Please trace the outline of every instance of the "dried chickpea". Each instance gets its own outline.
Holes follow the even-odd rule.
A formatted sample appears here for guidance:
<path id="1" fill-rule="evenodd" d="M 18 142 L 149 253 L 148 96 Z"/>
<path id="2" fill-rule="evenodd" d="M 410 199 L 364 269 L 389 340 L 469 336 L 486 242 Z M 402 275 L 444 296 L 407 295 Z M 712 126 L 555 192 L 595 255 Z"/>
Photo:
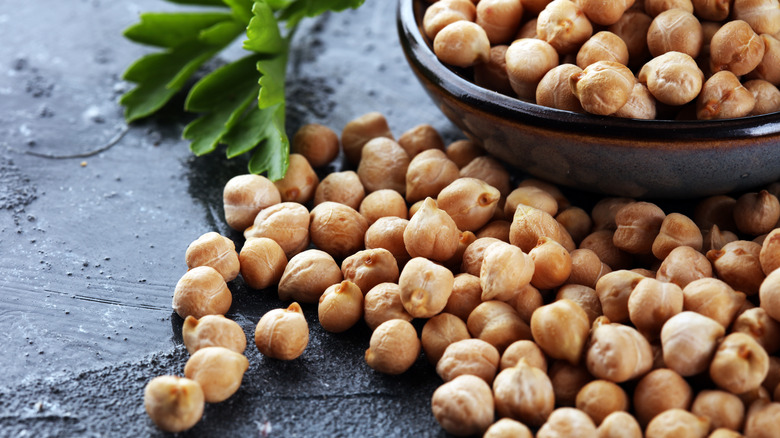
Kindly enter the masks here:
<path id="1" fill-rule="evenodd" d="M 536 245 L 528 254 L 533 261 L 534 269 L 531 284 L 535 287 L 542 290 L 555 288 L 565 283 L 570 276 L 572 265 L 571 257 L 568 251 L 559 243 L 548 237 L 541 237 Z"/>
<path id="2" fill-rule="evenodd" d="M 559 243 L 568 251 L 572 251 L 576 248 L 573 240 L 566 229 L 549 214 L 536 208 L 520 204 L 515 211 L 510 228 L 510 243 L 519 247 L 525 252 L 530 252 L 537 244 L 542 237 L 548 237 Z"/>
<path id="3" fill-rule="evenodd" d="M 587 340 L 590 326 L 588 316 L 582 308 L 573 301 L 566 299 L 562 299 L 536 309 L 532 315 L 530 327 L 533 338 L 539 347 L 549 356 L 556 359 L 564 359 L 573 364 L 579 363 Z"/>
<path id="4" fill-rule="evenodd" d="M 628 303 L 631 293 L 636 285 L 646 277 L 638 273 L 627 270 L 618 270 L 606 274 L 597 281 L 595 289 L 602 307 L 603 315 L 613 322 L 625 322 L 629 321 L 629 317 Z"/>
<path id="5" fill-rule="evenodd" d="M 439 208 L 433 198 L 426 198 L 421 207 L 411 218 L 403 233 L 404 243 L 407 251 L 411 257 L 425 257 L 437 261 L 445 261 L 453 257 L 457 251 L 460 237 L 460 232 L 456 224 L 447 212 Z"/>
<path id="6" fill-rule="evenodd" d="M 593 226 L 593 222 L 587 212 L 579 207 L 571 206 L 565 208 L 556 215 L 555 218 L 569 233 L 575 243 L 581 242 L 590 232 Z"/>
<path id="7" fill-rule="evenodd" d="M 520 99 L 531 100 L 535 98 L 538 84 L 547 72 L 559 64 L 558 53 L 553 45 L 542 39 L 528 38 L 522 38 L 512 42 L 506 52 L 505 57 L 508 76 L 511 88 Z"/>
<path id="8" fill-rule="evenodd" d="M 765 190 L 757 192 L 752 192 L 741 195 L 737 200 L 734 210 L 734 220 L 739 231 L 743 233 L 755 236 L 767 233 L 773 230 L 780 220 L 780 202 L 776 196 Z"/>
<path id="9" fill-rule="evenodd" d="M 780 6 L 776 1 L 770 0 L 734 0 L 732 8 L 732 18 L 736 20 L 745 20 L 754 29 L 757 34 L 768 34 L 773 35 L 780 32 Z"/>
<path id="10" fill-rule="evenodd" d="M 698 95 L 703 85 L 704 75 L 693 58 L 686 54 L 672 51 L 655 57 L 649 61 L 641 68 L 637 77 L 638 81 L 645 84 L 654 98 L 663 103 L 670 105 L 683 105 L 694 100 Z"/>
<path id="11" fill-rule="evenodd" d="M 421 334 L 421 344 L 424 352 L 429 361 L 434 365 L 438 363 L 448 346 L 456 342 L 471 338 L 465 321 L 450 313 L 443 312 L 431 318 L 424 324 Z"/>
<path id="12" fill-rule="evenodd" d="M 558 204 L 556 199 L 548 192 L 540 188 L 533 186 L 521 186 L 513 190 L 506 198 L 504 206 L 504 212 L 506 216 L 510 216 L 514 214 L 518 205 L 521 204 L 533 207 L 544 211 L 552 216 L 556 215 L 558 211 Z"/>
<path id="13" fill-rule="evenodd" d="M 366 323 L 371 330 L 375 330 L 381 323 L 393 319 L 402 319 L 408 321 L 412 321 L 413 317 L 406 311 L 400 297 L 400 288 L 397 284 L 391 283 L 383 283 L 376 286 L 367 292 L 364 297 L 364 319 Z"/>
<path id="14" fill-rule="evenodd" d="M 397 282 L 399 275 L 399 268 L 395 259 L 392 254 L 388 250 L 381 248 L 375 249 L 368 249 L 360 251 L 344 259 L 341 266 L 343 278 L 352 282 L 362 291 L 366 292 L 378 284 L 386 282 Z"/>
<path id="15" fill-rule="evenodd" d="M 544 9 L 552 0 L 521 0 L 524 10 L 532 14 L 532 15 L 536 15 Z"/>
<path id="16" fill-rule="evenodd" d="M 737 118 L 744 117 L 750 114 L 756 103 L 754 95 L 742 85 L 738 77 L 730 71 L 724 70 L 714 74 L 704 83 L 697 101 L 697 119 L 703 120 Z"/>
<path id="17" fill-rule="evenodd" d="M 476 158 L 485 155 L 484 149 L 472 140 L 458 140 L 447 145 L 445 150 L 447 157 L 457 165 L 459 169 L 464 167 Z"/>
<path id="18" fill-rule="evenodd" d="M 570 87 L 579 100 L 584 110 L 592 114 L 605 115 L 613 114 L 626 104 L 636 82 L 633 72 L 624 65 L 614 61 L 596 61 L 583 69 L 583 71 L 570 77 Z"/>
<path id="19" fill-rule="evenodd" d="M 485 62 L 478 64 L 473 67 L 474 73 L 474 83 L 484 88 L 492 90 L 505 95 L 511 95 L 513 94 L 506 67 L 506 52 L 509 46 L 503 44 L 492 46 L 490 50 L 489 59 Z M 464 164 L 468 164 L 469 159 Z"/>
<path id="20" fill-rule="evenodd" d="M 326 289 L 319 299 L 318 308 L 318 319 L 322 327 L 327 331 L 335 333 L 344 332 L 356 324 L 361 318 L 363 314 L 363 294 L 360 288 L 350 280 L 345 280 L 340 283 L 332 285 Z"/>
<path id="21" fill-rule="evenodd" d="M 644 84 L 637 82 L 632 90 L 628 100 L 624 106 L 614 113 L 615 117 L 655 120 L 657 113 L 655 99 Z"/>
<path id="22" fill-rule="evenodd" d="M 707 437 L 710 427 L 708 419 L 694 415 L 683 409 L 671 409 L 660 413 L 650 421 L 647 427 L 645 434 L 645 438 L 669 438 L 676 437 L 703 438 Z"/>
<path id="23" fill-rule="evenodd" d="M 744 311 L 736 318 L 732 327 L 732 332 L 742 332 L 751 336 L 770 354 L 775 354 L 780 348 L 780 323 L 769 316 L 765 309 L 759 307 L 755 307 Z"/>
<path id="24" fill-rule="evenodd" d="M 720 279 L 706 277 L 689 283 L 683 288 L 684 300 L 684 309 L 698 313 L 711 318 L 721 324 L 724 328 L 730 326 L 738 311 L 745 304 L 745 294 L 737 291 Z"/>
<path id="25" fill-rule="evenodd" d="M 756 115 L 767 114 L 780 111 L 780 89 L 768 81 L 761 79 L 755 79 L 745 82 L 743 85 L 753 96 L 755 100 L 755 106 L 749 115 Z M 779 64 L 777 68 L 780 68 Z"/>
<path id="26" fill-rule="evenodd" d="M 246 174 L 233 177 L 226 184 L 223 191 L 223 207 L 227 224 L 236 231 L 243 231 L 252 224 L 258 212 L 267 207 L 281 202 L 281 196 L 275 185 L 268 179 L 262 176 L 253 174 Z"/>
<path id="27" fill-rule="evenodd" d="M 158 428 L 166 432 L 175 433 L 190 429 L 201 419 L 205 404 L 204 395 L 199 383 L 193 380 L 176 376 L 165 375 L 156 377 L 147 383 L 144 390 L 144 406 L 147 413 Z"/>
<path id="28" fill-rule="evenodd" d="M 742 438 L 744 435 L 736 431 L 729 429 L 723 428 L 719 428 L 712 431 L 708 438 Z"/>
<path id="29" fill-rule="evenodd" d="M 518 187 L 534 187 L 542 190 L 548 193 L 554 198 L 559 209 L 558 211 L 571 207 L 571 203 L 559 188 L 554 184 L 535 178 L 524 178 L 518 185 Z"/>
<path id="30" fill-rule="evenodd" d="M 582 69 L 576 65 L 569 63 L 563 63 L 550 69 L 540 80 L 536 88 L 535 101 L 538 105 L 575 112 L 584 112 L 579 101 L 572 91 L 569 85 L 569 79 L 572 75 L 580 73 Z"/>
<path id="31" fill-rule="evenodd" d="M 384 248 L 391 252 L 399 265 L 405 264 L 410 258 L 405 246 L 403 238 L 403 234 L 407 226 L 409 221 L 405 219 L 396 217 L 384 217 L 378 219 L 369 226 L 364 237 L 365 247 L 367 249 Z"/>
<path id="32" fill-rule="evenodd" d="M 692 376 L 703 372 L 707 370 L 718 343 L 725 333 L 724 327 L 714 320 L 708 317 L 692 311 L 684 311 L 672 317 L 665 323 L 661 331 L 661 343 L 663 355 L 663 361 L 666 366 L 684 377 Z"/>
<path id="33" fill-rule="evenodd" d="M 636 285 L 630 295 L 628 301 L 629 317 L 634 326 L 649 339 L 657 339 L 665 322 L 670 318 L 683 311 L 683 292 L 679 285 L 672 283 L 667 283 L 651 278 L 645 278 Z"/>
<path id="34" fill-rule="evenodd" d="M 274 309 L 267 312 L 260 318 L 255 331 L 255 343 L 262 355 L 281 360 L 293 360 L 302 355 L 309 341 L 309 327 L 298 302 L 294 302 L 285 309 Z"/>
<path id="35" fill-rule="evenodd" d="M 760 287 L 759 294 L 760 307 L 764 309 L 773 319 L 780 321 L 780 269 L 776 269 L 770 273 L 762 283 Z"/>
<path id="36" fill-rule="evenodd" d="M 553 438 L 565 436 L 577 436 L 585 438 L 597 438 L 596 426 L 590 417 L 579 409 L 568 407 L 563 407 L 557 409 L 552 412 L 545 423 L 539 430 L 537 434 L 537 438 Z"/>
<path id="37" fill-rule="evenodd" d="M 734 223 L 733 214 L 736 203 L 736 199 L 730 196 L 724 195 L 713 195 L 698 202 L 695 208 L 693 219 L 700 229 L 710 229 L 712 225 L 716 225 L 723 230 L 736 230 L 736 224 Z"/>
<path id="38" fill-rule="evenodd" d="M 428 197 L 436 198 L 443 189 L 459 178 L 460 171 L 457 165 L 449 159 L 443 151 L 439 149 L 428 149 L 414 156 L 409 164 L 406 175 L 406 201 L 411 202 L 416 202 L 424 199 Z"/>
<path id="39" fill-rule="evenodd" d="M 698 251 L 702 248 L 703 242 L 703 238 L 700 230 L 693 220 L 682 214 L 678 213 L 670 213 L 664 219 L 658 234 L 654 240 L 652 246 L 652 252 L 654 256 L 660 260 L 665 259 L 673 249 L 682 246 L 689 246 Z"/>
<path id="40" fill-rule="evenodd" d="M 695 15 L 702 20 L 715 21 L 722 21 L 728 18 L 731 10 L 731 5 L 732 1 L 714 0 L 692 0 L 692 3 Z"/>
<path id="41" fill-rule="evenodd" d="M 588 317 L 589 328 L 598 317 L 603 316 L 601 304 L 595 289 L 582 285 L 567 283 L 558 289 L 555 300 L 569 299 L 583 309 Z"/>
<path id="42" fill-rule="evenodd" d="M 423 17 L 423 28 L 424 32 L 429 39 L 433 40 L 438 32 L 450 23 L 461 20 L 472 21 L 476 20 L 476 9 L 474 3 L 469 0 L 440 0 L 432 4 L 427 8 Z"/>
<path id="43" fill-rule="evenodd" d="M 298 203 L 288 202 L 283 202 L 264 209 L 257 215 L 253 224 L 244 231 L 244 237 L 248 241 L 254 238 L 263 237 L 273 239 L 281 248 L 288 259 L 307 248 L 310 240 L 309 234 L 310 214 L 306 207 Z"/>
<path id="44" fill-rule="evenodd" d="M 377 137 L 394 138 L 384 115 L 378 112 L 369 112 L 354 119 L 348 122 L 342 130 L 341 137 L 341 145 L 348 162 L 353 165 L 357 165 L 360 162 L 363 146 L 370 140 Z"/>
<path id="45" fill-rule="evenodd" d="M 404 307 L 409 314 L 416 318 L 429 318 L 441 312 L 444 308 L 452 291 L 454 277 L 451 271 L 427 259 L 420 257 L 415 257 L 405 265 L 399 277 L 400 297 Z"/>
<path id="46" fill-rule="evenodd" d="M 404 149 L 409 157 L 413 158 L 422 152 L 431 149 L 444 150 L 444 143 L 442 137 L 432 125 L 428 124 L 420 124 L 402 133 L 398 140 L 398 144 Z"/>
<path id="47" fill-rule="evenodd" d="M 744 431 L 745 437 L 750 438 L 767 438 L 771 437 L 775 434 L 780 423 L 780 403 L 776 402 L 771 403 L 767 401 L 762 401 L 750 406 L 746 419 Z"/>
<path id="48" fill-rule="evenodd" d="M 436 199 L 438 207 L 450 216 L 459 230 L 468 231 L 476 231 L 490 221 L 493 215 L 500 197 L 499 190 L 476 178 L 462 177 L 453 181 L 441 190 Z"/>
<path id="49" fill-rule="evenodd" d="M 557 406 L 565 406 L 574 407 L 576 403 L 576 397 L 580 390 L 588 383 L 594 380 L 594 377 L 589 373 L 587 369 L 579 364 L 573 365 L 564 360 L 558 360 L 552 362 L 549 368 L 548 373 L 554 388 L 555 398 Z"/>
<path id="50" fill-rule="evenodd" d="M 746 21 L 736 19 L 726 23 L 714 34 L 710 43 L 710 67 L 713 72 L 728 70 L 737 76 L 741 76 L 755 69 L 763 58 L 765 49 L 764 42 Z"/>
<path id="51" fill-rule="evenodd" d="M 410 158 L 406 151 L 396 142 L 391 139 L 382 137 L 369 140 L 362 148 L 361 157 L 357 171 L 360 181 L 367 192 L 371 192 L 383 189 L 391 189 L 403 194 L 405 193 L 405 180 Z"/>
<path id="52" fill-rule="evenodd" d="M 530 429 L 521 422 L 508 418 L 501 418 L 490 426 L 486 431 L 482 438 L 533 438 L 533 435 Z"/>
<path id="53" fill-rule="evenodd" d="M 217 270 L 223 277 L 226 282 L 231 281 L 237 277 L 240 269 L 238 254 L 235 249 L 235 245 L 232 240 L 215 232 L 207 232 L 199 237 L 189 245 L 185 253 L 185 261 L 189 269 L 199 266 L 209 266 Z"/>
<path id="54" fill-rule="evenodd" d="M 481 268 L 484 258 L 484 252 L 492 243 L 503 242 L 495 237 L 483 237 L 477 239 L 467 247 L 463 254 L 460 272 L 467 273 L 479 277 L 481 272 Z"/>
<path id="55" fill-rule="evenodd" d="M 375 370 L 382 373 L 394 375 L 403 373 L 411 367 L 418 358 L 420 351 L 420 341 L 414 328 L 410 322 L 402 319 L 391 319 L 380 324 L 371 335 L 370 345 L 365 354 L 366 363 Z"/>
<path id="56" fill-rule="evenodd" d="M 274 182 L 280 194 L 282 202 L 297 202 L 303 204 L 308 202 L 313 199 L 314 193 L 316 188 L 319 183 L 319 178 L 309 162 L 302 154 L 292 153 L 289 156 L 289 163 L 288 168 L 283 178 Z"/>
<path id="57" fill-rule="evenodd" d="M 526 324 L 530 324 L 530 320 L 532 315 L 535 310 L 543 305 L 543 298 L 541 292 L 533 286 L 529 284 L 516 292 L 507 302 L 518 313 L 520 317 Z"/>
<path id="58" fill-rule="evenodd" d="M 281 246 L 273 240 L 265 237 L 248 239 L 244 244 L 239 255 L 241 267 L 241 275 L 247 285 L 254 289 L 261 290 L 278 284 L 285 270 L 288 260 Z"/>
<path id="59" fill-rule="evenodd" d="M 547 360 L 544 353 L 535 342 L 528 340 L 519 340 L 509 345 L 501 356 L 500 365 L 501 370 L 511 367 L 516 366 L 521 360 L 525 360 L 528 365 L 535 367 L 547 373 Z"/>
<path id="60" fill-rule="evenodd" d="M 482 292 L 479 277 L 464 272 L 459 274 L 455 275 L 454 279 L 452 292 L 443 311 L 458 317 L 465 322 L 472 310 L 482 302 L 481 297 Z"/>
<path id="61" fill-rule="evenodd" d="M 520 0 L 486 0 L 477 4 L 476 11 L 476 23 L 484 29 L 487 35 L 491 45 L 502 44 L 511 40 L 520 25 L 523 13 L 523 7 Z"/>
<path id="62" fill-rule="evenodd" d="M 368 227 L 368 221 L 358 212 L 353 208 L 346 205 L 328 201 L 320 204 L 313 208 L 310 213 L 310 240 L 318 248 L 328 253 L 335 258 L 344 258 L 364 248 L 364 237 Z"/>
<path id="63" fill-rule="evenodd" d="M 667 10 L 674 9 L 680 9 L 691 13 L 694 11 L 693 7 L 692 0 L 644 0 L 643 4 L 645 12 L 650 16 L 654 17 Z"/>
<path id="64" fill-rule="evenodd" d="M 380 218 L 389 216 L 407 219 L 408 215 L 408 211 L 405 200 L 399 193 L 394 190 L 388 189 L 382 189 L 368 194 L 361 202 L 358 210 L 367 220 L 370 225 Z"/>
<path id="65" fill-rule="evenodd" d="M 483 181 L 489 185 L 498 189 L 502 197 L 507 196 L 510 191 L 510 174 L 502 164 L 497 159 L 487 155 L 483 155 L 475 158 L 460 170 L 460 176 L 475 178 Z"/>
<path id="66" fill-rule="evenodd" d="M 772 398 L 774 400 L 780 400 L 776 395 L 778 395 L 778 391 L 775 391 L 780 383 L 780 357 L 774 355 L 770 357 L 769 366 L 769 370 L 767 376 L 762 383 L 762 385 L 766 390 L 772 392 L 776 392 Z"/>
<path id="67" fill-rule="evenodd" d="M 511 298 L 514 293 L 530 283 L 534 274 L 535 264 L 530 255 L 526 254 L 516 246 L 502 242 L 497 242 L 485 248 L 479 276 L 481 291 L 481 300 L 486 301 L 496 299 L 505 301 Z"/>
<path id="68" fill-rule="evenodd" d="M 326 252 L 316 249 L 308 249 L 294 256 L 288 261 L 278 285 L 278 294 L 281 301 L 292 300 L 308 303 L 317 303 L 320 297 L 329 286 L 339 283 L 343 280 L 342 272 L 335 260 Z"/>
<path id="69" fill-rule="evenodd" d="M 365 196 L 366 191 L 360 178 L 356 172 L 349 170 L 329 173 L 318 185 L 315 191 L 313 203 L 316 206 L 325 202 L 334 202 L 349 206 L 354 209 L 358 209 Z"/>
<path id="70" fill-rule="evenodd" d="M 642 431 L 637 421 L 632 415 L 621 411 L 610 413 L 597 428 L 598 438 L 642 438 Z"/>
<path id="71" fill-rule="evenodd" d="M 630 198 L 606 197 L 599 200 L 593 207 L 591 211 L 591 215 L 593 222 L 593 231 L 605 230 L 609 230 L 613 231 L 617 228 L 616 219 L 617 212 L 624 206 L 637 201 Z"/>
<path id="72" fill-rule="evenodd" d="M 467 320 L 467 326 L 472 336 L 490 343 L 501 353 L 512 343 L 519 340 L 527 340 L 532 338 L 530 327 L 522 320 L 517 312 L 508 304 L 501 301 L 492 300 L 483 302 L 472 311 Z"/>
<path id="73" fill-rule="evenodd" d="M 577 394 L 575 404 L 576 408 L 587 414 L 596 425 L 600 425 L 607 416 L 615 412 L 622 411 L 627 411 L 629 406 L 629 399 L 624 389 L 612 382 L 604 380 L 595 380 L 586 384 Z"/>
<path id="74" fill-rule="evenodd" d="M 246 336 L 240 325 L 234 321 L 221 315 L 206 315 L 199 319 L 189 316 L 186 318 L 182 327 L 182 336 L 185 346 L 190 354 L 192 354 L 202 348 L 213 346 L 218 346 L 227 348 L 238 353 L 244 354 L 246 346 Z"/>
<path id="75" fill-rule="evenodd" d="M 607 2 L 599 0 L 580 0 L 579 4 L 586 16 L 592 23 L 603 26 L 608 26 L 617 22 L 624 13 L 627 10 L 634 4 L 634 0 L 623 0 Z"/>
<path id="76" fill-rule="evenodd" d="M 573 52 L 593 34 L 593 26 L 577 3 L 566 0 L 555 0 L 547 4 L 538 16 L 537 27 L 537 36 L 551 45 L 559 54 L 567 54 Z"/>
<path id="77" fill-rule="evenodd" d="M 480 378 L 489 384 L 492 383 L 498 369 L 500 358 L 498 350 L 492 345 L 485 341 L 478 339 L 472 339 L 467 337 L 449 344 L 436 364 L 436 372 L 445 382 L 466 374 L 473 375 Z"/>
<path id="78" fill-rule="evenodd" d="M 607 30 L 619 36 L 625 43 L 627 48 L 629 63 L 633 66 L 642 66 L 649 56 L 649 50 L 647 46 L 647 32 L 652 22 L 652 18 L 639 9 L 629 9 L 621 16 L 617 22 L 609 26 Z"/>
<path id="79" fill-rule="evenodd" d="M 476 377 L 468 375 L 462 375 L 444 384 L 435 390 L 431 402 L 433 414 L 437 421 L 445 431 L 456 436 L 482 435 L 494 421 L 494 407 L 493 396 L 490 386 L 482 380 Z"/>
<path id="80" fill-rule="evenodd" d="M 464 68 L 488 61 L 490 52 L 490 42 L 487 34 L 483 28 L 477 24 L 469 21 L 461 20 L 447 25 L 438 32 L 433 41 L 433 50 L 437 57 L 444 63 Z"/>
<path id="81" fill-rule="evenodd" d="M 235 393 L 240 386 L 243 376 L 249 365 L 248 359 L 242 354 L 223 347 L 216 346 L 199 349 L 187 360 L 184 369 L 184 373 L 187 378 L 198 382 L 203 392 L 204 400 L 209 403 L 218 403 L 227 399 Z"/>
<path id="82" fill-rule="evenodd" d="M 762 244 L 759 254 L 759 260 L 763 271 L 767 276 L 773 271 L 780 267 L 780 226 L 768 233 Z"/>
<path id="83" fill-rule="evenodd" d="M 541 426 L 553 411 L 555 404 L 555 399 L 552 383 L 547 375 L 543 371 L 529 365 L 522 359 L 517 365 L 503 370 L 497 375 L 493 383 L 493 391 L 495 399 L 495 408 L 498 416 L 511 418 L 533 427 Z"/>
<path id="84" fill-rule="evenodd" d="M 616 229 L 613 235 L 613 242 L 616 247 L 631 254 L 651 254 L 653 242 L 657 237 L 666 216 L 665 212 L 655 204 L 648 202 L 641 201 L 628 204 L 619 209 L 615 215 L 615 221 Z"/>
<path id="85" fill-rule="evenodd" d="M 604 275 L 611 271 L 608 266 L 601 262 L 595 252 L 586 248 L 573 250 L 570 254 L 572 265 L 571 273 L 567 281 L 569 283 L 583 285 L 595 289 L 598 280 Z"/>
<path id="86" fill-rule="evenodd" d="M 493 220 L 478 230 L 475 236 L 477 238 L 488 237 L 492 237 L 508 243 L 509 241 L 509 235 L 511 224 L 511 222 L 504 220 Z"/>
<path id="87" fill-rule="evenodd" d="M 710 250 L 719 250 L 728 243 L 739 240 L 737 235 L 730 231 L 721 231 L 717 225 L 713 225 L 712 228 L 703 232 L 703 243 L 702 250 L 705 255 Z"/>
<path id="88" fill-rule="evenodd" d="M 232 295 L 222 275 L 216 270 L 209 266 L 199 266 L 188 271 L 180 278 L 175 287 L 172 304 L 173 309 L 180 317 L 185 318 L 191 315 L 198 318 L 211 314 L 226 314 L 232 303 Z"/>
<path id="89" fill-rule="evenodd" d="M 717 276 L 733 288 L 742 292 L 749 296 L 757 294 L 760 286 L 765 277 L 759 259 L 761 245 L 755 242 L 741 240 L 725 244 L 720 250 L 711 250 L 706 253 L 707 257 L 712 263 Z"/>
<path id="90" fill-rule="evenodd" d="M 696 395 L 690 410 L 696 416 L 708 418 L 712 429 L 725 428 L 733 430 L 741 430 L 744 421 L 745 411 L 745 407 L 740 399 L 736 395 L 720 390 L 703 390 Z"/>
<path id="91" fill-rule="evenodd" d="M 779 35 L 772 36 L 767 34 L 761 34 L 760 37 L 763 40 L 765 49 L 763 58 L 753 71 L 749 73 L 748 77 L 752 79 L 763 79 L 775 86 L 780 85 L 780 44 Z"/>
<path id="92" fill-rule="evenodd" d="M 687 54 L 694 58 L 698 57 L 703 44 L 703 36 L 702 27 L 698 19 L 689 11 L 678 9 L 669 9 L 655 16 L 647 32 L 647 42 L 649 50 L 652 56 L 658 56 L 667 52 L 674 51 Z"/>
<path id="93" fill-rule="evenodd" d="M 765 350 L 749 335 L 737 332 L 727 335 L 717 348 L 709 368 L 710 377 L 716 385 L 734 394 L 742 394 L 760 387 L 761 383 L 768 374 L 769 366 L 769 357 Z"/>
<path id="94" fill-rule="evenodd" d="M 591 333 L 590 345 L 586 353 L 585 362 L 588 370 L 594 377 L 618 383 L 624 382 L 645 374 L 653 366 L 653 353 L 649 343 L 637 330 L 631 327 L 616 323 L 599 324 L 597 320 Z M 613 355 L 613 351 L 620 351 L 621 355 Z"/>
<path id="95" fill-rule="evenodd" d="M 330 128 L 320 124 L 314 123 L 310 123 L 302 126 L 296 131 L 291 141 L 291 152 L 295 154 L 299 154 L 305 157 L 312 167 L 316 168 L 324 166 L 332 161 L 337 157 L 339 150 L 339 139 L 337 134 Z"/>
<path id="96" fill-rule="evenodd" d="M 679 246 L 671 251 L 662 262 L 656 273 L 656 278 L 661 281 L 673 283 L 683 288 L 693 281 L 698 279 L 712 277 L 713 273 L 712 266 L 704 254 L 689 246 Z"/>
<path id="97" fill-rule="evenodd" d="M 633 393 L 633 406 L 638 422 L 647 425 L 656 415 L 671 409 L 688 409 L 693 399 L 692 389 L 685 379 L 673 370 L 662 368 L 653 370 L 639 380 Z"/>
<path id="98" fill-rule="evenodd" d="M 592 64 L 598 61 L 609 61 L 619 63 L 624 65 L 628 65 L 629 55 L 627 45 L 618 35 L 608 31 L 600 31 L 593 35 L 582 45 L 577 53 L 576 60 L 576 65 L 583 69 Z M 616 4 L 620 2 L 612 2 Z"/>

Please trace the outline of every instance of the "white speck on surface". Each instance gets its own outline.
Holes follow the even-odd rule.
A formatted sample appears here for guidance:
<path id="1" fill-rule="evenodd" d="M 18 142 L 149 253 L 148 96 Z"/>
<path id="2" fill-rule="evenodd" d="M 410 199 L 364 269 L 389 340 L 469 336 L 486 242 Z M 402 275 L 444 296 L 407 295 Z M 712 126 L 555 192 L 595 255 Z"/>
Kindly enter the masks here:
<path id="1" fill-rule="evenodd" d="M 19 126 L 19 131 L 23 136 L 28 137 L 32 135 L 32 130 L 25 124 L 23 124 Z"/>

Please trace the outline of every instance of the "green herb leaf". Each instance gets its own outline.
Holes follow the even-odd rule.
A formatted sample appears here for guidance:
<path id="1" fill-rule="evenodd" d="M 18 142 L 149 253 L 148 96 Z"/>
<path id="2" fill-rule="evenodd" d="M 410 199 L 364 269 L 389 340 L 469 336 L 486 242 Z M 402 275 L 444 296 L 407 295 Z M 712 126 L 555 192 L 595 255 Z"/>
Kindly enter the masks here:
<path id="1" fill-rule="evenodd" d="M 237 19 L 238 19 L 245 24 L 248 24 L 252 17 L 253 0 L 223 0 L 225 4 L 229 6 L 233 12 Z"/>
<path id="2" fill-rule="evenodd" d="M 244 49 L 259 53 L 274 55 L 287 51 L 287 43 L 280 33 L 279 26 L 271 8 L 264 1 L 255 1 L 252 11 L 253 15 L 247 28 L 247 39 L 243 44 Z"/>
<path id="3" fill-rule="evenodd" d="M 124 31 L 123 35 L 127 38 L 138 43 L 167 48 L 171 48 L 197 38 L 202 31 L 220 22 L 234 19 L 230 13 L 209 13 L 201 12 L 199 13 L 144 13 L 140 15 L 140 22 L 131 26 Z"/>
<path id="4" fill-rule="evenodd" d="M 265 135 L 265 140 L 260 148 L 256 149 L 249 163 L 249 171 L 252 173 L 261 173 L 266 172 L 269 179 L 273 181 L 283 178 L 287 170 L 289 162 L 289 140 L 285 132 L 285 104 L 279 104 L 278 106 L 266 108 L 264 111 L 272 111 L 271 124 L 266 124 Z"/>

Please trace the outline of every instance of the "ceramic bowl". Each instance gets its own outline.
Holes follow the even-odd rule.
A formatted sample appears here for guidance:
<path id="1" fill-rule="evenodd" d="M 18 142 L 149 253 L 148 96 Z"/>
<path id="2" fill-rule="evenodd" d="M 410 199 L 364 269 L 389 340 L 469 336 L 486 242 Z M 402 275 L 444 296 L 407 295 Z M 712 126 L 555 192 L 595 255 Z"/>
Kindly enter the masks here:
<path id="1" fill-rule="evenodd" d="M 719 121 L 638 120 L 583 114 L 549 108 L 530 103 L 477 86 L 465 78 L 463 74 L 442 64 L 436 57 L 422 31 L 421 21 L 427 3 L 422 0 L 399 0 L 397 14 L 399 38 L 409 64 L 418 79 L 440 110 L 471 139 L 479 143 L 492 155 L 526 174 L 558 184 L 600 194 L 641 198 L 689 198 L 750 190 L 780 179 L 780 113 Z"/>

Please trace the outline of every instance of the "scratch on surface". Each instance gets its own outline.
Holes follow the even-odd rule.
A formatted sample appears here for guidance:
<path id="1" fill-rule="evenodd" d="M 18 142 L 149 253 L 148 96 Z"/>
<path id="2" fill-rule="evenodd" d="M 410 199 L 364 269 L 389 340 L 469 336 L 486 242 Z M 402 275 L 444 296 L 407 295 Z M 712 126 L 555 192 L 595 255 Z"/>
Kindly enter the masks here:
<path id="1" fill-rule="evenodd" d="M 129 127 L 123 123 L 118 133 L 105 144 L 95 149 L 86 152 L 74 154 L 67 154 L 61 155 L 45 153 L 41 153 L 32 151 L 24 151 L 25 154 L 42 158 L 51 159 L 66 159 L 87 158 L 96 155 L 109 149 L 119 143 L 124 136 L 129 132 Z"/>

